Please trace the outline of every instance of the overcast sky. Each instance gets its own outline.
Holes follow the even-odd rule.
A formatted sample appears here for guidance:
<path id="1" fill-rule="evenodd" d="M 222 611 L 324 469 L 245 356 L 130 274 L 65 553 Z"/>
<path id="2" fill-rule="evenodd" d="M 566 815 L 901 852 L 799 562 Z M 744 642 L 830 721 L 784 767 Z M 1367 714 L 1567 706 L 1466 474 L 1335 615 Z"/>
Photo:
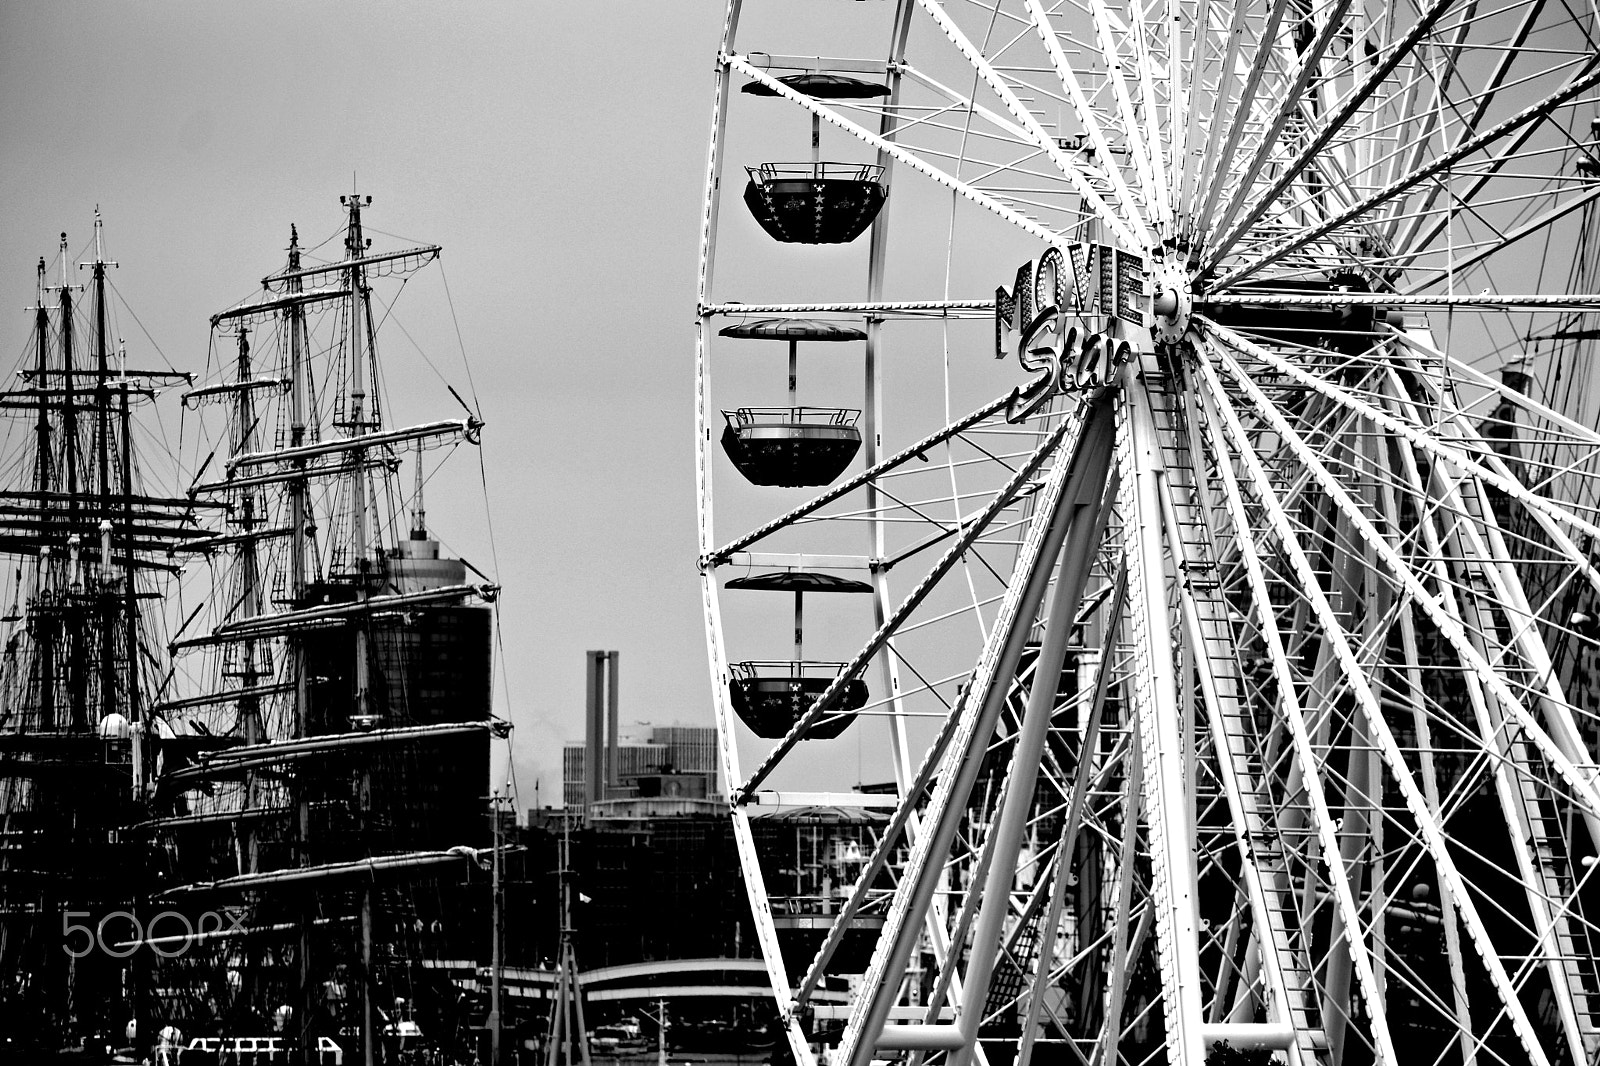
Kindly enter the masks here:
<path id="1" fill-rule="evenodd" d="M 208 316 L 258 291 L 257 278 L 281 265 L 291 221 L 313 242 L 340 226 L 339 196 L 355 181 L 376 200 L 366 219 L 377 231 L 444 245 L 444 267 L 488 429 L 482 439 L 501 581 L 505 656 L 500 662 L 514 722 L 520 805 L 558 795 L 560 742 L 581 736 L 584 649 L 620 649 L 623 720 L 712 725 L 694 562 L 692 331 L 697 225 L 720 6 L 706 2 L 595 6 L 545 3 L 163 3 L 0 5 L 0 289 L 10 324 L 0 335 L 12 362 L 26 347 L 37 257 L 53 257 L 63 229 L 75 254 L 86 248 L 99 204 L 117 290 L 139 322 L 118 316 L 133 366 L 163 357 L 178 369 L 202 369 L 209 340 Z M 455 484 L 430 490 L 430 521 L 447 546 L 489 569 L 475 464 L 454 463 Z M 454 417 L 459 412 L 435 379 L 393 383 L 413 417 Z M 439 367 L 458 389 L 465 380 L 451 342 Z M 407 306 L 411 324 L 449 310 Z M 177 431 L 175 402 L 163 425 Z"/>

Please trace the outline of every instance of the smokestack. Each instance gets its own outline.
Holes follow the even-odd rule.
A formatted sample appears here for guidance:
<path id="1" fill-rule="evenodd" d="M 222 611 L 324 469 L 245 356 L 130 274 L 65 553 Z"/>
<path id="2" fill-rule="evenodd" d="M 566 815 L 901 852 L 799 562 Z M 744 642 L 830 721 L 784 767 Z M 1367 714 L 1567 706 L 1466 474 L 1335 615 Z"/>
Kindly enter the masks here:
<path id="1" fill-rule="evenodd" d="M 620 784 L 620 761 L 618 751 L 619 727 L 619 709 L 617 675 L 619 655 L 618 651 L 588 650 L 586 654 L 586 675 L 585 796 L 586 806 L 607 799 Z"/>
<path id="2" fill-rule="evenodd" d="M 588 818 L 589 806 L 603 798 L 604 769 L 602 744 L 604 725 L 601 697 L 603 651 L 589 650 L 586 654 L 586 725 L 585 736 L 584 791 L 585 805 L 584 818 Z"/>
<path id="3" fill-rule="evenodd" d="M 620 786 L 620 771 L 618 749 L 619 717 L 618 689 L 619 651 L 614 650 L 606 653 L 609 669 L 606 680 L 607 717 L 608 721 L 607 740 L 606 783 L 609 788 L 614 789 Z"/>

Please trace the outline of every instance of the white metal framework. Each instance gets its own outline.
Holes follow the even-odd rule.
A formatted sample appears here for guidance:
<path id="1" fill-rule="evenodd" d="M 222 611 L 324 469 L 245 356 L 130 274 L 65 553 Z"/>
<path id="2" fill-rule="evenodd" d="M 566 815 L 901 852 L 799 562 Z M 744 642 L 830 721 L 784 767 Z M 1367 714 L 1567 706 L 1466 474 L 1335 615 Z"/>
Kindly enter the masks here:
<path id="1" fill-rule="evenodd" d="M 1600 13 L 1552 0 L 889 0 L 881 3 L 730 1 L 718 56 L 702 231 L 696 345 L 699 547 L 710 663 L 735 835 L 778 1013 L 797 1061 L 999 1063 L 1585 1064 L 1600 1061 L 1600 887 L 1593 876 L 1600 840 L 1600 442 L 1586 356 L 1600 329 L 1591 228 L 1599 189 Z M 861 450 L 838 470 L 768 475 L 749 454 L 791 464 L 855 434 Z M 884 206 L 857 241 L 827 228 L 874 197 Z M 774 849 L 770 826 L 809 825 L 810 851 Z M 788 719 L 748 729 L 760 691 Z M 811 164 L 771 164 L 806 145 Z"/>

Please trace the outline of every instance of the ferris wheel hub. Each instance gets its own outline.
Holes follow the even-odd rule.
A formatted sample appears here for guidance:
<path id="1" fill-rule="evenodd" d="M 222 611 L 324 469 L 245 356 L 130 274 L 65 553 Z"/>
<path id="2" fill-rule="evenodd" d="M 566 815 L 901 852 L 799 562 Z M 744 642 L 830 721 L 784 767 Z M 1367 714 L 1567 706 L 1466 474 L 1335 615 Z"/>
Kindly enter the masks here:
<path id="1" fill-rule="evenodd" d="M 1181 340 L 1188 328 L 1193 309 L 1194 295 L 1190 273 L 1176 262 L 1164 262 L 1157 265 L 1154 276 L 1152 307 L 1156 340 L 1166 344 L 1175 344 Z"/>

